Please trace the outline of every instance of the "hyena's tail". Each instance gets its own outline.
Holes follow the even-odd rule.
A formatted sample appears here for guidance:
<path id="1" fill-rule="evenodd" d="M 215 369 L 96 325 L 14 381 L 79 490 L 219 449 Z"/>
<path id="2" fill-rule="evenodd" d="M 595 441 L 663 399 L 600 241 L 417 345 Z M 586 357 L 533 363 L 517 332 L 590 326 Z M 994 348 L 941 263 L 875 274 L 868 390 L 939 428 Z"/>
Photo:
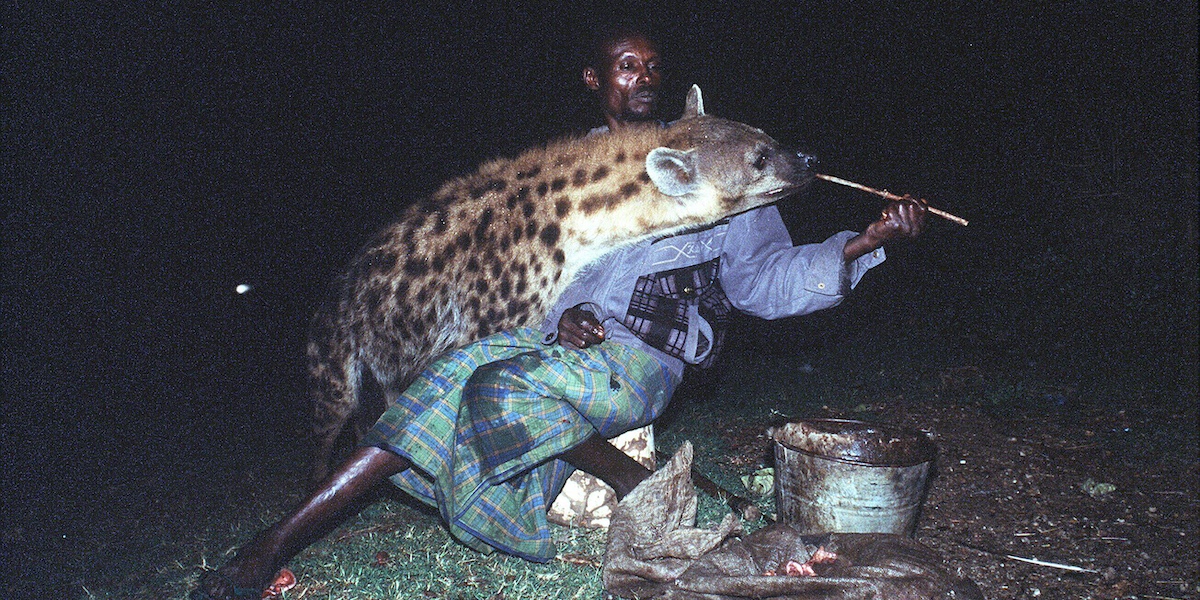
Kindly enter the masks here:
<path id="1" fill-rule="evenodd" d="M 348 341 L 339 331 L 336 321 L 336 309 L 332 306 L 325 306 L 317 312 L 311 324 L 307 349 L 308 384 L 311 406 L 311 420 L 313 439 L 313 453 L 309 476 L 309 486 L 317 484 L 327 476 L 334 460 L 335 446 L 358 407 L 358 390 L 361 370 Z"/>

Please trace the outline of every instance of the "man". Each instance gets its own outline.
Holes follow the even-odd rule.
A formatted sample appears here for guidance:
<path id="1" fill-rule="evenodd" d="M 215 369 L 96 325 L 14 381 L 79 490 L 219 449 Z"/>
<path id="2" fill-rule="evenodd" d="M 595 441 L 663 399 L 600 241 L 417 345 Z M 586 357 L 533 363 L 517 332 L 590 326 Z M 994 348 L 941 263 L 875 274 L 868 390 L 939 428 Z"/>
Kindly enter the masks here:
<path id="1" fill-rule="evenodd" d="M 655 111 L 663 82 L 663 65 L 655 44 L 637 31 L 628 29 L 618 29 L 604 36 L 595 45 L 587 66 L 583 70 L 583 80 L 586 87 L 595 93 L 601 104 L 601 110 L 608 129 L 616 130 L 630 123 L 655 120 Z"/>
<path id="2" fill-rule="evenodd" d="M 584 470 L 610 485 L 620 499 L 651 473 L 605 439 L 654 421 L 681 380 L 685 363 L 710 365 L 720 347 L 728 314 L 735 307 L 766 318 L 803 314 L 836 305 L 867 270 L 883 261 L 881 247 L 886 241 L 915 237 L 923 228 L 925 208 L 915 202 L 893 203 L 861 235 L 846 231 L 821 244 L 794 247 L 773 205 L 738 215 L 710 229 L 641 244 L 614 253 L 571 286 L 540 331 L 504 332 L 451 352 L 437 361 L 383 415 L 358 449 L 292 513 L 254 538 L 225 566 L 204 576 L 192 598 L 257 598 L 279 568 L 350 515 L 356 500 L 385 478 L 426 502 L 437 505 L 452 534 L 466 545 L 484 551 L 496 549 L 532 560 L 547 561 L 555 556 L 545 516 L 548 506 L 572 469 Z M 603 38 L 583 74 L 584 83 L 598 95 L 606 126 L 592 132 L 597 135 L 653 118 L 664 74 L 655 43 L 636 31 L 620 30 Z"/>

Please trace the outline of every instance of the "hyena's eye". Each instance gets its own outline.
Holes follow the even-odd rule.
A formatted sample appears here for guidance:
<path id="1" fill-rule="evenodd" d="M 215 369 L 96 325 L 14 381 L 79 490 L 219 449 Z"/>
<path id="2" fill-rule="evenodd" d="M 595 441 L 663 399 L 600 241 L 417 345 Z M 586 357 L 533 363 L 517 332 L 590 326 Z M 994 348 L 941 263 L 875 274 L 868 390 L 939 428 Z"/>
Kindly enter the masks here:
<path id="1" fill-rule="evenodd" d="M 767 151 L 760 151 L 757 155 L 752 165 L 755 169 L 760 171 L 766 168 L 769 157 Z"/>

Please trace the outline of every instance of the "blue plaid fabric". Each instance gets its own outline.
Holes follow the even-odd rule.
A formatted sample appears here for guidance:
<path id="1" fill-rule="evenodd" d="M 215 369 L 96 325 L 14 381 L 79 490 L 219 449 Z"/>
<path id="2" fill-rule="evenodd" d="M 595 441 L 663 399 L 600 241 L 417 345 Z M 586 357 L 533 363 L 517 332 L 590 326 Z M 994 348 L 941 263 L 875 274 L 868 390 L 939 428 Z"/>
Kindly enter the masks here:
<path id="1" fill-rule="evenodd" d="M 407 457 L 417 467 L 392 477 L 392 483 L 424 502 L 437 508 L 454 536 L 468 546 L 484 552 L 499 551 L 542 563 L 555 557 L 546 512 L 574 468 L 556 457 L 597 432 L 608 438 L 652 422 L 663 410 L 679 380 L 647 352 L 608 342 L 583 350 L 543 345 L 541 332 L 529 328 L 496 334 L 440 357 L 391 405 L 363 440 L 363 445 L 380 447 Z"/>

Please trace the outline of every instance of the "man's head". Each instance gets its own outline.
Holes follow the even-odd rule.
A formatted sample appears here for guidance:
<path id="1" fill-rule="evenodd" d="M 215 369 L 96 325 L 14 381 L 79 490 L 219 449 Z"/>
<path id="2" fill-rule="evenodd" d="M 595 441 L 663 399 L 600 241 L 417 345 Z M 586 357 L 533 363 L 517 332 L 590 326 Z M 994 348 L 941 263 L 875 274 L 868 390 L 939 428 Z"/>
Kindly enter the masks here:
<path id="1" fill-rule="evenodd" d="M 587 66 L 583 70 L 583 79 L 586 86 L 597 94 L 606 121 L 611 129 L 619 128 L 630 122 L 653 120 L 663 81 L 663 64 L 658 52 L 657 44 L 646 35 L 634 29 L 621 28 L 599 37 L 592 49 Z"/>

